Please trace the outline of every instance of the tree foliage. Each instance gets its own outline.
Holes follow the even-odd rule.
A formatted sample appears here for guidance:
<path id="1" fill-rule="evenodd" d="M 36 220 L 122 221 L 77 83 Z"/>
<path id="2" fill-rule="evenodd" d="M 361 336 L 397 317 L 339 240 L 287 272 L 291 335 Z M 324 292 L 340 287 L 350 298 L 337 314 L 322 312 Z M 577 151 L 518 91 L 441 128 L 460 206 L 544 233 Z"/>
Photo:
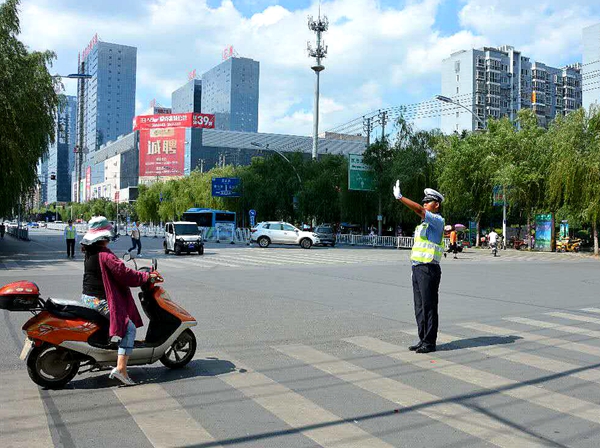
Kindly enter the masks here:
<path id="1" fill-rule="evenodd" d="M 54 126 L 59 99 L 56 89 L 60 83 L 52 78 L 47 69 L 55 58 L 54 52 L 29 52 L 24 44 L 17 37 L 20 32 L 18 13 L 19 0 L 6 0 L 0 7 L 0 174 L 0 215 L 7 215 L 37 183 L 37 162 L 47 150 L 48 143 L 54 140 Z"/>

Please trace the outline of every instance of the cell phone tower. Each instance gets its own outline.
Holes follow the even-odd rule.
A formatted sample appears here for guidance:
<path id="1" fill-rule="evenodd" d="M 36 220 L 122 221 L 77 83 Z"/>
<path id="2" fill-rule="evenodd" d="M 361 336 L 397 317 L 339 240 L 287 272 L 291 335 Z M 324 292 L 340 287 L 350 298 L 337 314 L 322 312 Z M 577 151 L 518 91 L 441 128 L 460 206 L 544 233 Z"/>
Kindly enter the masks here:
<path id="1" fill-rule="evenodd" d="M 317 20 L 315 21 L 312 16 L 308 16 L 308 26 L 310 30 L 316 33 L 316 46 L 314 49 L 309 41 L 307 44 L 308 56 L 316 59 L 316 63 L 310 68 L 316 73 L 314 105 L 313 130 L 313 139 L 312 158 L 316 160 L 318 152 L 318 135 L 319 113 L 319 88 L 320 72 L 325 69 L 321 62 L 322 59 L 326 57 L 327 52 L 327 48 L 322 40 L 322 33 L 328 30 L 329 24 L 326 16 L 321 17 L 320 12 L 320 4 L 319 7 L 319 15 Z"/>

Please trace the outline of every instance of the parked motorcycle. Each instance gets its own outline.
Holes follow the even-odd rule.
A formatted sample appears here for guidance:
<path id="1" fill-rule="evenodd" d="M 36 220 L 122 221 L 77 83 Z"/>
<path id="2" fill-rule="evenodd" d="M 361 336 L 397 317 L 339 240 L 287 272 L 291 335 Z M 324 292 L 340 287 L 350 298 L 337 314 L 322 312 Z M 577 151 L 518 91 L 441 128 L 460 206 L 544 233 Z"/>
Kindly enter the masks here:
<path id="1" fill-rule="evenodd" d="M 23 329 L 27 336 L 20 358 L 26 362 L 29 376 L 37 384 L 43 387 L 54 389 L 62 388 L 79 373 L 107 370 L 116 365 L 118 345 L 109 338 L 109 320 L 101 314 L 77 301 L 49 298 L 45 300 L 41 298 L 38 286 L 32 282 L 24 280 L 10 283 L 0 288 L 0 308 L 12 311 L 30 311 L 35 315 L 24 324 Z M 147 365 L 159 361 L 168 368 L 181 368 L 192 360 L 196 350 L 196 337 L 190 329 L 198 323 L 188 312 L 171 300 L 166 290 L 160 284 L 163 280 L 159 275 L 157 282 L 142 285 L 139 297 L 144 311 L 149 320 L 145 341 L 135 341 L 133 352 L 128 360 L 128 365 Z M 157 263 L 153 259 L 151 267 L 140 267 L 140 271 L 147 272 L 156 271 Z"/>
<path id="2" fill-rule="evenodd" d="M 581 248 L 582 240 L 578 238 L 565 237 L 567 238 L 561 239 L 556 241 L 556 252 L 579 252 Z"/>

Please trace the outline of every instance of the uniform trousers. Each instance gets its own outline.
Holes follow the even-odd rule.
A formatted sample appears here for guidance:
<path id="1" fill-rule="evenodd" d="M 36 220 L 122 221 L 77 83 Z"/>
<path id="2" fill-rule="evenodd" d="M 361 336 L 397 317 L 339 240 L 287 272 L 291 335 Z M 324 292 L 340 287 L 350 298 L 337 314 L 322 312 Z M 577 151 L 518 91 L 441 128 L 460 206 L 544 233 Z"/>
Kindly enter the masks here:
<path id="1" fill-rule="evenodd" d="M 427 263 L 412 265 L 412 281 L 414 297 L 414 307 L 419 339 L 425 346 L 434 347 L 436 346 L 438 327 L 438 315 L 439 287 L 441 279 L 441 266 L 437 263 Z"/>
<path id="2" fill-rule="evenodd" d="M 70 257 L 74 257 L 75 239 L 66 239 L 67 251 L 67 256 Z"/>

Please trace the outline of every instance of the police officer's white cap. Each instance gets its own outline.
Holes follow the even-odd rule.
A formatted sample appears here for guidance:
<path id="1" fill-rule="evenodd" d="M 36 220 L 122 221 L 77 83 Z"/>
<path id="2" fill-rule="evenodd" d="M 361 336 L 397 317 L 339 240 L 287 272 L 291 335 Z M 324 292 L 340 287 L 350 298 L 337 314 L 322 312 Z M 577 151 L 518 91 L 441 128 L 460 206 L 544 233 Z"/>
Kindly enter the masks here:
<path id="1" fill-rule="evenodd" d="M 442 194 L 435 190 L 430 188 L 426 188 L 424 191 L 425 196 L 422 202 L 430 202 L 434 201 L 440 203 L 440 204 L 444 201 L 444 197 Z"/>

